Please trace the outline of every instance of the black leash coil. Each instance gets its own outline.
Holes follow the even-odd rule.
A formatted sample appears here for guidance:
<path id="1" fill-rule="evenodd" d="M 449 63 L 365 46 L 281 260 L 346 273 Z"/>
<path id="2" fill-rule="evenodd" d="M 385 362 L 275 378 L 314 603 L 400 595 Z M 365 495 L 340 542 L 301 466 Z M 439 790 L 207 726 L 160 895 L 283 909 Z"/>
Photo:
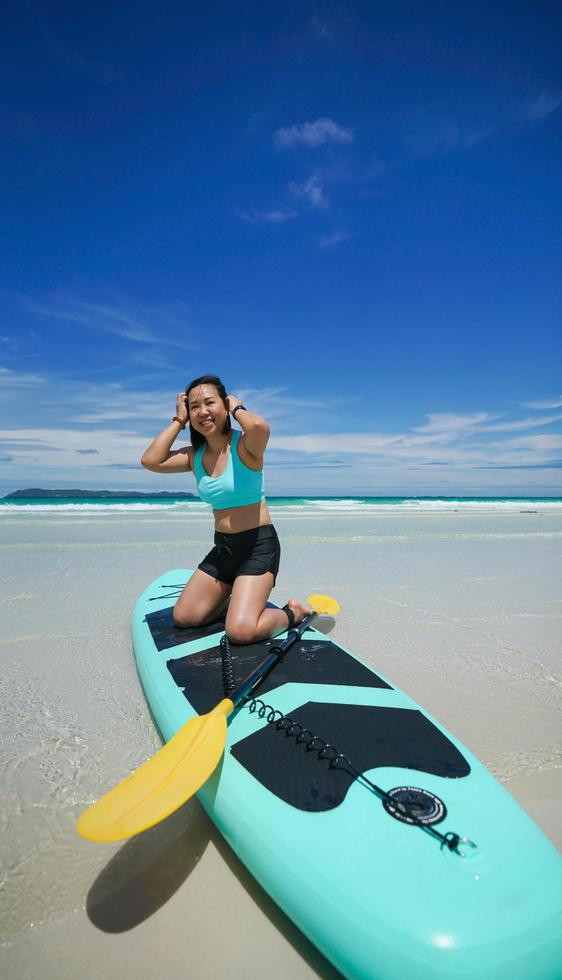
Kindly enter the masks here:
<path id="1" fill-rule="evenodd" d="M 236 686 L 234 670 L 229 640 L 225 632 L 220 641 L 222 676 L 223 690 L 227 697 L 233 692 Z"/>
<path id="2" fill-rule="evenodd" d="M 248 695 L 239 703 L 248 707 L 251 714 L 257 713 L 258 717 L 275 726 L 276 730 L 283 731 L 288 738 L 294 737 L 297 745 L 304 745 L 307 752 L 315 751 L 319 761 L 327 761 L 331 769 L 341 768 L 346 770 L 363 785 L 370 789 L 377 797 L 391 809 L 397 811 L 410 822 L 416 825 L 439 841 L 441 846 L 459 854 L 465 856 L 460 847 L 461 843 L 473 844 L 453 831 L 443 834 L 430 825 L 422 822 L 408 805 L 391 797 L 386 791 L 376 785 L 354 766 L 347 756 L 322 738 L 259 698 Z M 227 697 L 234 691 L 236 684 L 229 639 L 225 632 L 220 642 L 222 665 L 222 675 L 224 692 Z"/>

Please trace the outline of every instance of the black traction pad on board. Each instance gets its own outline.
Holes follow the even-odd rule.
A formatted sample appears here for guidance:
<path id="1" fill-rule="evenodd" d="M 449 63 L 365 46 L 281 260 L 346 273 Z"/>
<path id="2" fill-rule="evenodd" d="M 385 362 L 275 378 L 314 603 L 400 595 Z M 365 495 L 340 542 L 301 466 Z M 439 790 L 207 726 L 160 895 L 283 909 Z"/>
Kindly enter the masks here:
<path id="1" fill-rule="evenodd" d="M 209 624 L 192 628 L 180 628 L 175 625 L 173 618 L 173 606 L 146 615 L 146 621 L 157 649 L 161 651 L 197 639 L 224 631 L 225 622 L 224 618 Z"/>
<path id="2" fill-rule="evenodd" d="M 363 773 L 378 767 L 400 767 L 450 778 L 459 778 L 469 775 L 470 766 L 452 742 L 418 710 L 309 702 L 291 712 L 291 719 L 332 745 L 341 753 L 347 755 L 355 768 Z M 230 753 L 263 785 L 278 797 L 295 808 L 311 812 L 318 812 L 333 809 L 343 801 L 355 777 L 345 766 L 330 768 L 329 761 L 318 759 L 318 751 L 310 750 L 273 724 L 268 725 L 235 744 Z"/>
<path id="3" fill-rule="evenodd" d="M 257 698 L 271 690 L 287 683 L 330 684 L 372 688 L 391 688 L 387 683 L 336 645 L 331 640 L 297 640 L 284 657 L 254 691 Z M 180 658 L 169 660 L 167 666 L 177 686 L 183 689 L 185 696 L 199 714 L 207 713 L 225 696 L 222 681 L 222 662 L 220 646 L 215 647 Z M 245 646 L 230 644 L 237 685 L 246 678 L 268 654 L 274 639 Z"/>
<path id="4" fill-rule="evenodd" d="M 173 619 L 173 606 L 147 614 L 145 618 L 157 650 L 160 651 L 184 644 L 194 640 L 215 634 L 224 632 L 225 624 L 225 617 L 208 624 L 191 628 L 181 628 L 176 626 Z M 279 608 L 269 601 L 266 605 L 267 608 Z"/>

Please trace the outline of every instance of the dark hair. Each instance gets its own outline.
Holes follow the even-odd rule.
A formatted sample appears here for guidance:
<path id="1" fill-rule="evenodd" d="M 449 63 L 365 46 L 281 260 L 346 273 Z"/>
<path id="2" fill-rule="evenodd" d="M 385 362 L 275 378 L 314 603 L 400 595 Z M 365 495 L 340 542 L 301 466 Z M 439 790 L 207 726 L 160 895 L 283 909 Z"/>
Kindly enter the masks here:
<path id="1" fill-rule="evenodd" d="M 218 376 L 207 374 L 191 381 L 186 389 L 188 418 L 189 420 L 189 394 L 192 389 L 205 384 L 215 386 L 219 395 L 225 403 L 227 399 L 227 393 L 224 385 Z M 207 441 L 204 436 L 193 428 L 190 421 L 189 424 L 192 445 L 196 449 Z M 230 415 L 228 412 L 223 434 L 229 433 L 231 429 L 231 424 Z"/>

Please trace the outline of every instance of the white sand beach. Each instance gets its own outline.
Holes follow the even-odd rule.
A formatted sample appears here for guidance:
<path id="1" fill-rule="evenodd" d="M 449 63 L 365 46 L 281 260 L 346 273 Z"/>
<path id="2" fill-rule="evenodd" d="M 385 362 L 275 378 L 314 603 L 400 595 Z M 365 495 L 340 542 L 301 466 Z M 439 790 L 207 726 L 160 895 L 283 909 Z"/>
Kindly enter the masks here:
<path id="1" fill-rule="evenodd" d="M 228 978 L 336 977 L 333 969 L 268 898 L 222 840 L 195 800 L 163 824 L 124 845 L 95 845 L 79 838 L 74 822 L 85 807 L 157 749 L 160 743 L 137 677 L 129 634 L 129 616 L 135 600 L 148 583 L 168 568 L 194 567 L 208 548 L 211 537 L 210 517 L 175 513 L 82 515 L 19 514 L 2 517 L 0 593 L 2 615 L 0 783 L 3 801 L 1 823 L 0 974 L 30 980 L 112 977 Z M 323 591 L 337 597 L 342 607 L 332 637 L 368 661 L 428 709 L 489 767 L 562 852 L 562 741 L 561 736 L 562 512 L 536 506 L 534 512 L 318 514 L 272 513 L 284 548 L 274 601 Z"/>

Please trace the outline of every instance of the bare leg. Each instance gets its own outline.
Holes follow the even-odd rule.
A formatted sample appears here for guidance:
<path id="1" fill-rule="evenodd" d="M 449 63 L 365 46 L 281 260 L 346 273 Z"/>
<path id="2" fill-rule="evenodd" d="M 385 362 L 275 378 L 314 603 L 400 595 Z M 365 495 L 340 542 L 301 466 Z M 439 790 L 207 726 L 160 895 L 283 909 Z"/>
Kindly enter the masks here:
<path id="1" fill-rule="evenodd" d="M 241 644 L 254 642 L 277 634 L 287 629 L 288 623 L 287 614 L 280 609 L 269 609 L 265 607 L 274 583 L 272 573 L 268 572 L 258 576 L 240 576 L 235 580 L 226 619 L 226 631 L 232 642 Z M 312 610 L 295 600 L 288 600 L 295 617 L 295 623 L 299 623 Z"/>
<path id="2" fill-rule="evenodd" d="M 198 626 L 216 620 L 232 591 L 232 586 L 216 579 L 197 568 L 184 588 L 174 607 L 173 615 L 176 626 L 184 628 Z"/>

